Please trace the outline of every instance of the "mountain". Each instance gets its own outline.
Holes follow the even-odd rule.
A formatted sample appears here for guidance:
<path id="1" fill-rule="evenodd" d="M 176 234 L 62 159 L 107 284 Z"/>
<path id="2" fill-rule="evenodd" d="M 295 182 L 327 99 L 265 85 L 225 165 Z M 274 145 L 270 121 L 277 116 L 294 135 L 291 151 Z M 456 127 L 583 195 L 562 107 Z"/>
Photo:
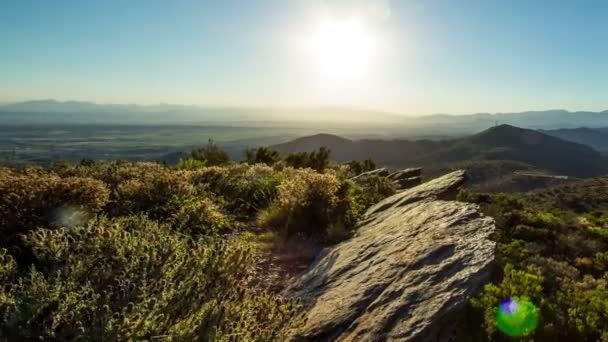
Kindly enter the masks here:
<path id="1" fill-rule="evenodd" d="M 328 134 L 320 134 L 296 139 L 289 142 L 272 146 L 272 148 L 282 153 L 299 152 L 304 152 L 316 149 L 322 146 L 328 147 L 332 152 L 332 158 L 338 162 L 345 162 L 353 160 L 362 160 L 371 158 L 376 162 L 383 165 L 399 166 L 408 164 L 438 149 L 445 144 L 444 141 L 420 140 L 414 141 L 399 139 L 387 140 L 373 139 L 351 140 L 337 136 Z"/>
<path id="2" fill-rule="evenodd" d="M 608 128 L 594 128 L 580 127 L 582 128 L 568 129 L 544 130 L 543 133 L 565 140 L 575 142 L 593 147 L 595 149 L 603 151 L 608 150 Z"/>
<path id="3" fill-rule="evenodd" d="M 452 141 L 449 147 L 441 149 L 418 160 L 421 164 L 430 164 L 438 161 L 445 162 L 453 162 L 465 160 L 512 160 L 526 163 L 561 174 L 576 176 L 588 176 L 599 175 L 606 171 L 607 162 L 600 153 L 585 145 L 566 141 L 544 134 L 538 131 L 520 128 L 508 125 L 499 125 L 472 136 Z"/>
<path id="4" fill-rule="evenodd" d="M 317 135 L 303 138 L 271 147 L 283 153 L 305 151 L 324 146 L 332 149 L 332 158 L 339 162 L 371 158 L 379 164 L 390 166 L 409 166 L 413 165 L 424 166 L 475 160 L 506 160 L 524 163 L 540 169 L 571 176 L 585 177 L 605 174 L 608 169 L 608 161 L 598 152 L 588 146 L 559 139 L 534 130 L 524 129 L 508 125 L 499 125 L 474 135 L 463 138 L 440 141 L 422 140 L 418 141 L 400 140 L 351 140 L 329 135 Z"/>
<path id="5" fill-rule="evenodd" d="M 590 127 L 604 127 L 608 126 L 608 111 L 598 112 L 590 112 L 582 111 L 572 112 L 564 110 L 547 110 L 545 111 L 530 111 L 515 113 L 482 113 L 467 115 L 449 115 L 445 114 L 420 117 L 418 125 L 424 126 L 437 125 L 436 129 L 446 129 L 451 126 L 452 131 L 478 131 L 500 124 L 506 124 L 524 128 L 546 129 L 575 128 L 583 126 Z"/>
<path id="6" fill-rule="evenodd" d="M 245 123 L 249 125 L 281 125 L 285 123 L 297 123 L 302 126 L 311 125 L 317 128 L 331 129 L 333 133 L 342 134 L 343 128 L 355 125 L 362 126 L 361 133 L 398 137 L 444 136 L 455 137 L 475 133 L 498 124 L 508 124 L 524 128 L 545 129 L 575 128 L 583 126 L 593 128 L 608 127 L 608 111 L 598 112 L 572 112 L 564 110 L 530 111 L 515 113 L 481 113 L 465 115 L 435 114 L 423 116 L 401 115 L 372 110 L 361 110 L 337 107 L 291 108 L 202 107 L 198 106 L 162 104 L 155 105 L 115 104 L 98 104 L 90 102 L 76 101 L 37 100 L 17 103 L 0 105 L 0 119 L 7 125 L 60 124 L 128 124 L 133 125 L 166 124 L 187 125 L 195 123 L 201 124 L 214 123 Z M 332 127 L 325 124 L 332 123 Z"/>
<path id="7" fill-rule="evenodd" d="M 0 105 L 0 116 L 6 124 L 100 124 L 181 124 L 219 122 L 246 122 L 251 124 L 273 122 L 300 122 L 304 125 L 309 122 L 328 122 L 339 123 L 344 127 L 344 118 L 348 118 L 349 124 L 365 123 L 369 125 L 404 122 L 403 116 L 376 111 L 371 111 L 332 107 L 306 108 L 250 108 L 228 107 L 202 107 L 190 105 L 173 105 L 169 104 L 149 105 L 121 104 L 98 104 L 90 102 L 76 101 L 36 100 L 30 101 Z"/>

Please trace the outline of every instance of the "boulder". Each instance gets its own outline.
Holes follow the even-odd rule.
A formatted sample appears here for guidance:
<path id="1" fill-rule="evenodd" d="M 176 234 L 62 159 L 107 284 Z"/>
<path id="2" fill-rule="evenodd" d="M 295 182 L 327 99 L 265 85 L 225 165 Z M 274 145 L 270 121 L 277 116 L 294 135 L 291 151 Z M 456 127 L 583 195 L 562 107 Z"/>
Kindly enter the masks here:
<path id="1" fill-rule="evenodd" d="M 409 178 L 401 178 L 393 182 L 398 189 L 408 189 L 418 185 L 422 183 L 422 178 L 420 177 L 411 177 Z"/>
<path id="2" fill-rule="evenodd" d="M 364 172 L 352 178 L 352 180 L 359 180 L 372 176 L 380 176 L 385 177 L 389 175 L 389 171 L 385 168 L 380 168 L 370 171 Z"/>
<path id="3" fill-rule="evenodd" d="M 409 168 L 397 171 L 396 171 L 392 173 L 387 176 L 388 179 L 394 181 L 398 181 L 401 179 L 405 179 L 413 177 L 420 177 L 421 175 L 422 169 L 420 168 Z"/>
<path id="4" fill-rule="evenodd" d="M 467 301 L 487 281 L 494 258 L 495 244 L 488 239 L 494 228 L 493 219 L 483 216 L 476 205 L 447 200 L 464 180 L 464 172 L 457 171 L 388 198 L 369 210 L 353 238 L 321 253 L 311 267 L 297 279 L 289 292 L 303 299 L 306 320 L 290 332 L 290 341 L 448 341 L 451 335 L 455 320 Z"/>

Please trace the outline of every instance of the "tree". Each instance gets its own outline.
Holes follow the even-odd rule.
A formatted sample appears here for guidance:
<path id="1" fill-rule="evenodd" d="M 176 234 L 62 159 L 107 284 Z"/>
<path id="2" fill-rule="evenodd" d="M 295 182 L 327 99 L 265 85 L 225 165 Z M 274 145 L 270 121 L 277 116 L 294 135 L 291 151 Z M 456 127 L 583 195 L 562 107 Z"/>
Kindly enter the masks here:
<path id="1" fill-rule="evenodd" d="M 266 147 L 260 147 L 256 149 L 254 148 L 247 149 L 245 152 L 246 158 L 246 162 L 250 164 L 263 163 L 268 165 L 272 165 L 279 161 L 280 159 L 279 153 Z"/>
<path id="2" fill-rule="evenodd" d="M 298 152 L 290 153 L 284 160 L 286 163 L 288 165 L 295 168 L 310 168 L 320 172 L 329 166 L 329 162 L 330 150 L 323 146 L 318 150 L 314 150 L 308 153 L 306 152 Z"/>
<path id="3" fill-rule="evenodd" d="M 309 157 L 310 163 L 309 167 L 317 171 L 322 171 L 329 166 L 329 162 L 330 150 L 324 146 L 321 146 L 318 151 L 311 151 Z"/>
<path id="4" fill-rule="evenodd" d="M 212 139 L 209 139 L 208 144 L 204 147 L 196 149 L 191 152 L 191 158 L 205 163 L 206 166 L 223 165 L 228 164 L 230 160 L 228 154 L 217 146 Z"/>
<path id="5" fill-rule="evenodd" d="M 376 164 L 371 159 L 367 159 L 363 161 L 363 162 L 355 160 L 348 162 L 348 165 L 354 174 L 356 175 L 360 174 L 364 172 L 371 171 L 376 169 Z"/>
<path id="6" fill-rule="evenodd" d="M 287 165 L 296 168 L 304 168 L 309 167 L 310 163 L 309 153 L 305 152 L 295 152 L 287 155 L 284 160 Z"/>

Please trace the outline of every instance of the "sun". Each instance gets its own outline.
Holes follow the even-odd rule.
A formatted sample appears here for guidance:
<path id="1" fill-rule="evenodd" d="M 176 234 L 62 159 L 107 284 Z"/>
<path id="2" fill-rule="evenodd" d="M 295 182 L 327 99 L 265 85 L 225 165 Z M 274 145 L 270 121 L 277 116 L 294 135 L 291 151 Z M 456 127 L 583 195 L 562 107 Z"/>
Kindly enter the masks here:
<path id="1" fill-rule="evenodd" d="M 354 18 L 342 20 L 325 18 L 327 19 L 322 20 L 310 36 L 308 46 L 312 58 L 322 74 L 332 78 L 347 80 L 361 77 L 368 73 L 374 52 L 375 48 L 374 40 L 368 29 L 364 26 L 362 22 Z"/>

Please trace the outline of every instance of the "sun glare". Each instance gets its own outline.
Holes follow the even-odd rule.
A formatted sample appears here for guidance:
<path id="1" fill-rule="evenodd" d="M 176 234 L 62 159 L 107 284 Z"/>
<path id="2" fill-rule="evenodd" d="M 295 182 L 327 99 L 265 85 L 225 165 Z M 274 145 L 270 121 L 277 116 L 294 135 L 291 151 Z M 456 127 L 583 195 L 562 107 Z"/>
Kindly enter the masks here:
<path id="1" fill-rule="evenodd" d="M 375 47 L 371 34 L 361 22 L 353 18 L 346 20 L 325 19 L 321 22 L 311 36 L 308 44 L 312 57 L 319 68 L 321 73 L 326 76 L 339 79 L 347 79 L 358 78 L 366 74 L 369 70 Z"/>

